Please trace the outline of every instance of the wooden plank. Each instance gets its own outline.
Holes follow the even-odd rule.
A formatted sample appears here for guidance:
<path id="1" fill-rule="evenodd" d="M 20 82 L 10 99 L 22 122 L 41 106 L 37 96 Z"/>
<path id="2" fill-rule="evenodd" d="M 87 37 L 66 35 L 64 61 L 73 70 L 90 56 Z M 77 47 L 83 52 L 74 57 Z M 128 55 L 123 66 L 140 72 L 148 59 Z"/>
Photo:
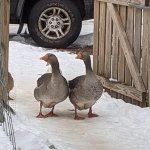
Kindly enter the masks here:
<path id="1" fill-rule="evenodd" d="M 143 12 L 144 14 L 144 18 L 145 16 L 144 20 L 145 18 L 144 23 L 146 23 L 144 26 L 147 28 L 145 30 L 147 31 L 146 35 L 147 34 L 146 36 L 149 38 L 145 39 L 147 44 L 147 62 L 148 76 L 148 102 L 150 107 L 150 64 L 149 66 L 150 62 L 150 21 L 149 17 L 150 15 L 150 11 L 145 11 Z"/>
<path id="2" fill-rule="evenodd" d="M 133 49 L 133 42 L 134 28 L 133 29 L 134 23 L 134 9 L 133 8 L 129 8 L 128 6 L 127 13 L 127 24 L 126 31 L 127 37 L 131 48 L 131 52 Z M 129 65 L 127 61 L 126 60 L 125 73 L 125 83 L 129 85 L 132 85 L 132 78 L 130 73 L 129 66 L 127 65 Z"/>
<path id="3" fill-rule="evenodd" d="M 112 21 L 109 10 L 108 9 L 107 7 L 106 14 L 106 33 L 105 48 L 105 66 L 104 75 L 106 78 L 110 78 L 111 76 L 111 58 L 112 42 Z M 105 91 L 109 93 L 110 95 L 110 90 L 105 88 Z"/>
<path id="4" fill-rule="evenodd" d="M 134 38 L 133 43 L 133 51 L 135 58 L 136 63 L 139 70 L 140 72 L 141 70 L 141 30 L 142 24 L 141 26 L 142 20 L 142 10 L 140 9 L 134 8 L 134 36 L 133 40 Z M 134 104 L 139 105 L 139 104 L 138 102 L 133 100 Z M 133 82 L 133 85 L 135 88 L 134 84 Z"/>
<path id="5" fill-rule="evenodd" d="M 106 19 L 106 34 L 105 49 L 105 69 L 104 76 L 107 78 L 111 78 L 111 55 L 112 51 L 111 53 L 112 49 L 112 21 L 109 10 L 107 8 Z"/>
<path id="6" fill-rule="evenodd" d="M 104 87 L 116 92 L 117 92 L 126 96 L 128 96 L 141 102 L 144 96 L 145 97 L 146 97 L 146 93 L 144 93 L 136 89 L 131 86 L 129 86 L 116 82 L 110 81 L 107 79 L 101 76 L 97 76 L 98 79 L 100 80 Z"/>
<path id="7" fill-rule="evenodd" d="M 100 7 L 99 3 L 101 3 L 95 0 L 94 3 L 94 36 L 93 51 L 93 70 L 97 75 L 98 73 L 98 59 L 99 45 L 99 26 L 100 14 L 99 10 L 100 12 Z"/>
<path id="8" fill-rule="evenodd" d="M 118 66 L 118 81 L 124 83 L 125 77 L 125 59 L 123 51 L 119 40 L 119 51 Z M 120 16 L 124 27 L 126 30 L 126 6 L 120 6 L 119 13 L 120 11 Z M 119 94 L 118 93 L 118 98 L 123 99 L 124 99 L 124 96 Z"/>
<path id="9" fill-rule="evenodd" d="M 143 81 L 146 88 L 147 90 L 148 86 L 148 71 L 147 73 L 148 67 L 148 53 L 149 47 L 148 49 L 149 42 L 148 44 L 149 40 L 148 41 L 149 36 L 148 34 L 149 34 L 148 28 L 149 20 L 148 11 L 145 11 L 144 9 L 143 14 L 143 28 L 142 43 L 142 65 L 141 72 Z"/>
<path id="10" fill-rule="evenodd" d="M 4 65 L 6 69 L 6 73 L 8 70 L 8 55 L 9 41 L 9 8 L 10 10 L 9 5 L 9 0 L 7 1 L 2 1 L 3 8 L 3 12 L 1 13 L 3 13 L 2 18 L 2 37 L 1 42 L 3 43 L 2 46 L 3 44 L 3 49 L 5 58 Z"/>
<path id="11" fill-rule="evenodd" d="M 96 1 L 101 1 L 109 3 L 111 3 L 115 4 L 128 6 L 130 4 L 143 5 L 147 5 L 145 6 L 149 5 L 149 1 L 147 0 L 98 0 Z"/>
<path id="12" fill-rule="evenodd" d="M 141 72 L 143 81 L 146 88 L 147 90 L 148 88 L 148 93 L 150 93 L 150 90 L 149 83 L 150 85 L 149 81 L 150 79 L 149 75 L 150 77 L 150 72 L 148 72 L 148 68 L 149 70 L 148 66 L 150 57 L 148 53 L 149 47 L 149 41 L 150 43 L 149 34 L 149 28 L 148 30 L 149 22 L 149 11 L 145 11 L 144 9 L 143 14 L 143 26 L 142 30 L 143 28 L 142 43 L 142 56 L 141 61 L 142 59 L 141 64 L 142 65 Z M 148 101 L 145 102 L 145 104 L 143 104 L 146 108 L 146 106 L 150 106 L 150 94 L 148 96 Z"/>
<path id="13" fill-rule="evenodd" d="M 111 15 L 115 25 L 116 25 L 121 43 L 125 57 L 128 64 L 129 69 L 132 76 L 134 80 L 136 88 L 140 91 L 145 92 L 145 88 L 141 77 L 136 63 L 135 60 L 133 53 L 131 49 L 131 47 L 126 34 L 121 20 L 117 10 L 117 7 L 114 5 L 109 3 L 107 4 L 109 9 L 111 13 Z"/>
<path id="14" fill-rule="evenodd" d="M 111 78 L 115 80 L 119 79 L 118 78 L 118 72 L 117 74 L 118 70 L 118 45 L 119 41 L 118 34 L 116 27 L 114 25 L 113 32 L 112 47 L 112 65 L 111 70 L 112 68 L 111 72 L 112 72 Z"/>
<path id="15" fill-rule="evenodd" d="M 111 79 L 114 80 L 118 80 L 118 72 L 117 74 L 118 70 L 118 53 L 119 39 L 117 30 L 115 26 L 113 24 L 113 28 L 112 41 L 112 51 L 111 66 Z M 112 91 L 110 92 L 112 93 L 110 93 L 112 97 L 117 98 L 118 96 L 118 94 L 116 92 Z M 119 10 L 119 7 L 118 8 Z"/>
<path id="16" fill-rule="evenodd" d="M 141 35 L 142 19 L 142 11 L 140 9 L 134 8 L 134 35 L 133 48 L 134 48 L 133 50 L 135 58 L 135 60 L 139 70 L 141 69 Z"/>
<path id="17" fill-rule="evenodd" d="M 149 0 L 129 0 L 131 1 L 127 3 L 133 4 L 142 5 L 148 5 L 149 4 Z"/>
<path id="18" fill-rule="evenodd" d="M 127 11 L 127 23 L 126 32 L 129 42 L 129 43 L 131 47 L 132 52 L 133 50 L 133 42 L 134 28 L 134 8 L 129 8 L 128 6 Z M 128 65 L 127 61 L 126 60 L 125 67 L 125 83 L 128 85 L 132 86 L 132 78 Z M 131 103 L 132 101 L 132 99 L 128 97 L 125 98 L 126 102 L 127 102 Z"/>
<path id="19" fill-rule="evenodd" d="M 111 3 L 115 4 L 128 6 L 128 1 L 126 0 L 121 0 L 123 1 L 119 0 L 98 0 L 96 1 L 101 1 L 109 3 Z"/>
<path id="20" fill-rule="evenodd" d="M 2 35 L 2 17 L 0 17 L 0 53 L 2 51 L 1 39 Z M 0 68 L 2 68 L 2 55 L 0 54 Z M 0 2 L 0 12 L 2 12 L 2 8 L 1 1 Z M 1 91 L 0 96 L 3 95 L 1 94 L 2 92 L 2 88 L 1 90 L 2 87 L 0 85 L 0 93 Z M 1 78 L 1 73 L 0 76 Z"/>
<path id="21" fill-rule="evenodd" d="M 1 41 L 2 31 L 1 33 L 2 29 L 2 17 L 0 17 L 0 41 Z M 2 7 L 1 2 L 0 0 L 0 13 L 2 11 Z M 1 42 L 0 42 L 0 46 L 1 46 Z M 1 48 L 1 47 L 0 47 L 0 48 Z"/>
<path id="22" fill-rule="evenodd" d="M 4 53 L 4 60 L 5 76 L 6 81 L 5 83 L 7 86 L 8 76 L 8 57 L 9 49 L 8 51 L 9 47 L 9 18 L 10 14 L 9 16 L 10 5 L 10 1 L 9 0 L 5 1 L 6 0 L 2 1 L 3 10 L 2 13 L 3 14 L 2 17 L 2 40 L 1 38 L 2 46 L 2 50 Z"/>
<path id="23" fill-rule="evenodd" d="M 100 15 L 99 30 L 99 55 L 98 60 L 99 58 L 98 73 L 100 75 L 104 75 L 105 58 L 105 37 L 106 25 L 105 27 L 106 23 L 106 3 L 102 2 L 100 2 Z"/>

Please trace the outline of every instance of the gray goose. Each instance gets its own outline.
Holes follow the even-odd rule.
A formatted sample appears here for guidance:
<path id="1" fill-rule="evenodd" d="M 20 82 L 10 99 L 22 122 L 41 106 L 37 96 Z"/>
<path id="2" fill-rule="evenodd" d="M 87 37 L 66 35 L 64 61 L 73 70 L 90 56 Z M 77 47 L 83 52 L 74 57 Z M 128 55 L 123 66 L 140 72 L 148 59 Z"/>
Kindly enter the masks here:
<path id="1" fill-rule="evenodd" d="M 86 52 L 81 52 L 77 53 L 76 59 L 80 59 L 84 62 L 86 70 L 86 74 L 84 75 L 79 76 L 70 81 L 69 82 L 69 86 L 70 90 L 69 97 L 72 104 L 74 105 L 75 109 L 75 115 L 74 119 L 77 120 L 82 120 L 85 118 L 83 117 L 78 116 L 77 112 L 77 108 L 78 110 L 89 109 L 88 116 L 89 118 L 93 117 L 97 117 L 99 115 L 92 113 L 92 107 L 101 96 L 103 91 L 103 87 L 101 83 L 97 78 L 93 71 L 91 66 L 91 62 L 90 55 Z"/>
<path id="2" fill-rule="evenodd" d="M 59 63 L 57 57 L 53 54 L 52 54 L 49 53 L 44 56 L 40 58 L 40 59 L 45 61 L 51 65 L 52 69 L 52 73 L 46 73 L 41 76 L 37 81 L 37 86 L 34 90 L 34 96 L 37 101 L 40 101 L 40 111 L 38 115 L 37 114 L 37 118 L 41 118 L 57 116 L 58 115 L 54 114 L 54 109 L 55 105 L 63 101 L 67 98 L 69 91 L 68 83 L 67 82 L 65 78 L 61 75 L 59 67 Z M 46 115 L 43 115 L 42 112 L 42 106 L 43 106 L 46 108 L 52 108 L 50 112 Z"/>
<path id="3" fill-rule="evenodd" d="M 8 94 L 8 100 L 12 100 L 14 99 L 10 97 L 9 94 L 12 89 L 13 89 L 14 85 L 14 81 L 12 76 L 10 72 L 8 72 L 8 88 L 7 86 Z"/>

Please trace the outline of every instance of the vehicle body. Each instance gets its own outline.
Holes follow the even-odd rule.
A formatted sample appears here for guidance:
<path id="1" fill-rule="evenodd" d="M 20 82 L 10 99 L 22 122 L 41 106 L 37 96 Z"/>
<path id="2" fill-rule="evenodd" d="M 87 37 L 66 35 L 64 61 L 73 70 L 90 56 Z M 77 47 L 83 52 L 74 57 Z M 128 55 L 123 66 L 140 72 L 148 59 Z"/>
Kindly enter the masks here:
<path id="1" fill-rule="evenodd" d="M 80 33 L 82 25 L 82 20 L 91 19 L 93 18 L 93 0 L 10 0 L 10 23 L 13 24 L 20 24 L 20 27 L 18 33 L 21 32 L 24 23 L 27 24 L 29 32 L 34 41 L 40 46 L 44 47 L 59 48 L 64 48 L 68 46 L 75 41 L 78 36 Z"/>

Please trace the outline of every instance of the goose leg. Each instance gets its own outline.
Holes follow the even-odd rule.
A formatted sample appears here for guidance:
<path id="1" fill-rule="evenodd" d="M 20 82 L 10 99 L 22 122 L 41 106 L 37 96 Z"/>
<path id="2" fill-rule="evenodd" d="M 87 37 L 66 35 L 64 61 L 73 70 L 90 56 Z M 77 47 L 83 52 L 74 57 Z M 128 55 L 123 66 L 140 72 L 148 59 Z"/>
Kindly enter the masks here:
<path id="1" fill-rule="evenodd" d="M 44 116 L 47 117 L 57 117 L 59 115 L 55 114 L 54 114 L 53 110 L 54 112 L 54 107 L 56 106 L 53 106 L 51 111 L 46 115 Z"/>
<path id="2" fill-rule="evenodd" d="M 36 118 L 45 118 L 45 117 L 42 113 L 42 106 L 44 104 L 40 101 L 40 111 L 38 115 L 37 114 Z"/>
<path id="3" fill-rule="evenodd" d="M 89 118 L 95 117 L 99 117 L 97 116 L 99 115 L 92 113 L 92 107 L 90 107 L 88 115 Z"/>
<path id="4" fill-rule="evenodd" d="M 77 120 L 84 120 L 86 118 L 78 116 L 77 113 L 77 109 L 75 107 L 75 115 L 74 119 Z"/>

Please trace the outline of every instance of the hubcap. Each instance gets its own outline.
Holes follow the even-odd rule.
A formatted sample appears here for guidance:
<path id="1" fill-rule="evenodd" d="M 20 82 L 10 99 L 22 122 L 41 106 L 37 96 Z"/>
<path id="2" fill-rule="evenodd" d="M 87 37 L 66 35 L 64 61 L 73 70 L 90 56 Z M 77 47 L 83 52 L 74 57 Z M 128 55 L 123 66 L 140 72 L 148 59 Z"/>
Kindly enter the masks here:
<path id="1" fill-rule="evenodd" d="M 70 29 L 71 25 L 71 19 L 67 12 L 61 8 L 57 7 L 52 7 L 50 8 L 49 8 L 42 12 L 39 18 L 38 23 L 39 29 L 43 36 L 44 36 L 49 39 L 54 40 L 64 38 L 62 37 L 66 36 Z"/>

